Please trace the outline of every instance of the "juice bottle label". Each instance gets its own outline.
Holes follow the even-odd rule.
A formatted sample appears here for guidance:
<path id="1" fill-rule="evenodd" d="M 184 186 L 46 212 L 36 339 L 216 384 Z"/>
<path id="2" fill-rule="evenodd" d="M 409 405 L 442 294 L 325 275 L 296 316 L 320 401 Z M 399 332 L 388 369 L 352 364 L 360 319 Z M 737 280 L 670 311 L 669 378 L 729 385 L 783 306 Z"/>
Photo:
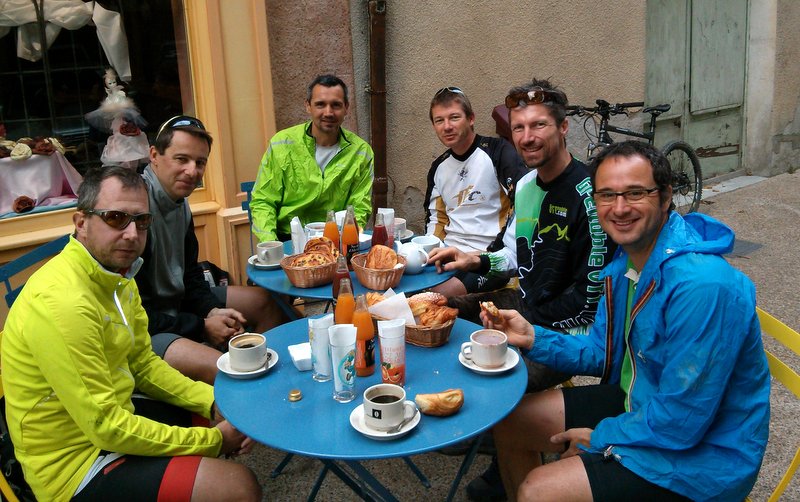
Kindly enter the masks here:
<path id="1" fill-rule="evenodd" d="M 356 359 L 355 363 L 357 375 L 362 376 L 366 376 L 371 375 L 374 371 L 375 358 L 374 357 L 374 351 L 375 339 L 373 338 L 363 340 L 357 340 L 356 344 L 357 348 L 356 353 Z"/>

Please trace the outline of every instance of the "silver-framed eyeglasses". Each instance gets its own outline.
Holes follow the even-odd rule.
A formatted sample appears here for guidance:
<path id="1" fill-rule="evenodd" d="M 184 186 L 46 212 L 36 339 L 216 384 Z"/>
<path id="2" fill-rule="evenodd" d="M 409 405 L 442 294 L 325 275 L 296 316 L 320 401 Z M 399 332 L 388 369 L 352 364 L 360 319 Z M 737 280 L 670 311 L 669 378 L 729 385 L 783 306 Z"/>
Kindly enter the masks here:
<path id="1" fill-rule="evenodd" d="M 134 222 L 137 230 L 146 230 L 151 226 L 152 220 L 152 213 L 147 213 L 131 214 L 123 211 L 111 210 L 82 210 L 85 215 L 95 215 L 100 217 L 106 224 L 115 229 L 120 230 L 124 230 L 132 222 Z"/>
<path id="2" fill-rule="evenodd" d="M 636 203 L 641 201 L 651 194 L 659 191 L 659 187 L 655 187 L 646 189 L 644 188 L 633 189 L 621 192 L 605 191 L 597 191 L 593 193 L 593 197 L 597 205 L 609 205 L 614 204 L 619 196 L 623 197 L 626 202 L 631 203 Z"/>

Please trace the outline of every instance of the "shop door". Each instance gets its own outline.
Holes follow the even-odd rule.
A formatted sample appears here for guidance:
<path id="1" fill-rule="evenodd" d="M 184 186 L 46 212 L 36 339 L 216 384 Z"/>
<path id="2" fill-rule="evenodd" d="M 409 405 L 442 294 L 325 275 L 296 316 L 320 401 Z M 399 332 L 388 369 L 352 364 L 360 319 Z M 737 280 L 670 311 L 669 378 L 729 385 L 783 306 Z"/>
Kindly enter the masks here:
<path id="1" fill-rule="evenodd" d="M 748 0 L 647 0 L 646 51 L 647 62 L 646 77 L 646 103 L 650 105 L 669 103 L 672 107 L 670 112 L 661 116 L 657 129 L 656 143 L 661 146 L 674 139 L 682 139 L 694 147 L 700 157 L 704 179 L 740 169 L 743 128 L 743 113 Z"/>

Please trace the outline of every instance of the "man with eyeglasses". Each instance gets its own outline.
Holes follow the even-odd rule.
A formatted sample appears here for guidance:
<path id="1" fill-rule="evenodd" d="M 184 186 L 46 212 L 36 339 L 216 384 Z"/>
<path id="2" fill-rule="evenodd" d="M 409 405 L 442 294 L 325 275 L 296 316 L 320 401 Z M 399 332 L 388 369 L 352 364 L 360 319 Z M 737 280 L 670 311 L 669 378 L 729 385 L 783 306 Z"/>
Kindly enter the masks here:
<path id="1" fill-rule="evenodd" d="M 511 89 L 505 99 L 514 146 L 530 171 L 516 184 L 514 214 L 502 239 L 504 246 L 498 251 L 474 255 L 450 247 L 431 252 L 430 262 L 445 270 L 464 270 L 483 275 L 518 276 L 519 289 L 507 288 L 492 292 L 453 297 L 449 299 L 450 306 L 458 308 L 460 317 L 478 321 L 480 301 L 492 301 L 498 308 L 518 310 L 532 323 L 549 327 L 570 334 L 585 334 L 593 320 L 603 287 L 598 274 L 610 259 L 615 247 L 600 227 L 591 193 L 589 174 L 584 164 L 571 156 L 565 144 L 569 123 L 566 117 L 567 95 L 548 81 L 535 79 L 529 83 Z M 494 460 L 489 469 L 467 486 L 467 494 L 471 500 L 503 500 L 505 495 Z M 571 374 L 558 371 L 536 362 L 528 362 L 528 392 L 543 390 L 569 379 Z"/>
<path id="2" fill-rule="evenodd" d="M 215 458 L 219 455 L 249 452 L 253 443 L 224 420 L 215 420 L 213 387 L 185 377 L 154 354 L 147 331 L 147 318 L 133 280 L 142 263 L 141 257 L 151 219 L 145 182 L 135 171 L 115 166 L 89 170 L 78 190 L 77 212 L 73 216 L 75 231 L 63 251 L 33 274 L 10 310 L 2 335 L 2 376 L 9 430 L 17 458 L 37 500 L 142 500 L 261 500 L 261 489 L 254 474 L 244 465 Z M 192 420 L 203 417 L 216 423 L 212 426 L 192 426 Z"/>
<path id="3" fill-rule="evenodd" d="M 546 327 L 532 324 L 512 310 L 501 311 L 510 343 L 518 346 L 526 357 L 567 372 L 603 377 L 599 385 L 558 389 L 524 396 L 519 406 L 493 430 L 503 479 L 511 500 L 743 500 L 755 482 L 767 443 L 769 420 L 769 376 L 756 309 L 755 287 L 749 279 L 726 262 L 722 255 L 732 250 L 735 236 L 729 227 L 698 212 L 682 217 L 673 210 L 670 164 L 659 150 L 644 142 L 626 141 L 605 148 L 592 162 L 594 197 L 602 228 L 622 248 L 602 273 L 605 289 L 595 322 L 588 336 L 567 337 Z M 560 452 L 560 460 L 541 467 L 539 452 Z"/>
<path id="4" fill-rule="evenodd" d="M 290 220 L 297 215 L 303 224 L 325 221 L 328 210 L 344 210 L 349 205 L 354 206 L 356 221 L 363 229 L 371 213 L 371 195 L 373 176 L 373 152 L 369 144 L 352 132 L 342 127 L 349 106 L 347 85 L 335 75 L 319 75 L 308 85 L 305 106 L 311 120 L 277 132 L 271 139 L 259 167 L 250 203 L 253 232 L 260 241 L 277 240 L 285 241 L 291 238 Z"/>
<path id="5" fill-rule="evenodd" d="M 162 125 L 150 150 L 150 161 L 142 175 L 147 183 L 151 211 L 154 215 L 143 257 L 144 263 L 136 279 L 148 317 L 153 349 L 171 365 L 189 377 L 212 384 L 217 373 L 217 361 L 229 338 L 244 331 L 245 326 L 262 333 L 285 319 L 283 315 L 264 288 L 242 286 L 226 286 L 210 288 L 198 263 L 199 246 L 189 205 L 187 199 L 202 180 L 212 145 L 212 138 L 200 120 L 189 116 L 176 116 Z"/>
<path id="6" fill-rule="evenodd" d="M 426 215 L 426 233 L 438 237 L 446 245 L 467 253 L 477 254 L 486 251 L 504 229 L 512 210 L 513 187 L 528 171 L 511 144 L 501 138 L 479 136 L 474 130 L 475 116 L 469 100 L 463 91 L 456 87 L 445 87 L 436 92 L 430 104 L 429 117 L 439 140 L 449 149 L 433 162 L 429 171 L 425 201 Z M 433 289 L 448 297 L 483 291 L 491 291 L 504 286 L 509 277 L 498 274 L 488 277 L 470 272 L 458 271 L 455 276 Z"/>

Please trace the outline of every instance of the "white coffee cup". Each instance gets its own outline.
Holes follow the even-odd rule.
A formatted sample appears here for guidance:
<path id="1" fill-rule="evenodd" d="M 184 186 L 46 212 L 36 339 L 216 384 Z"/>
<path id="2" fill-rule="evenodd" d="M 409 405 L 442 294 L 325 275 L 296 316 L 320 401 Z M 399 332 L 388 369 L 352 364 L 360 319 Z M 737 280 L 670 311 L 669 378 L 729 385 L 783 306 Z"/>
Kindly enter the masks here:
<path id="1" fill-rule="evenodd" d="M 411 239 L 411 242 L 416 244 L 422 247 L 428 254 L 434 249 L 440 247 L 441 243 L 440 239 L 433 235 L 425 235 L 421 236 L 417 236 Z"/>
<path id="2" fill-rule="evenodd" d="M 279 241 L 266 241 L 264 242 L 260 242 L 257 246 L 257 256 L 260 263 L 268 265 L 273 265 L 279 263 L 284 256 L 283 243 Z"/>
<path id="3" fill-rule="evenodd" d="M 412 242 L 402 244 L 399 248 L 398 255 L 403 256 L 406 260 L 405 274 L 417 274 L 422 272 L 428 261 L 428 254 L 422 247 L 417 244 Z"/>
<path id="4" fill-rule="evenodd" d="M 311 222 L 313 223 L 308 223 L 305 227 L 306 234 L 308 239 L 316 237 L 320 237 L 324 234 L 325 222 Z"/>
<path id="5" fill-rule="evenodd" d="M 485 368 L 496 368 L 501 366 L 505 363 L 507 348 L 507 338 L 506 334 L 500 331 L 491 329 L 481 329 L 470 334 L 470 342 L 464 342 L 461 347 L 461 352 L 464 358 L 470 360 L 478 366 Z"/>
<path id="6" fill-rule="evenodd" d="M 402 218 L 397 218 L 397 216 L 394 220 L 394 234 L 397 240 L 405 236 L 407 228 L 406 219 Z"/>
<path id="7" fill-rule="evenodd" d="M 400 424 L 406 417 L 410 417 L 414 412 L 415 405 L 411 402 L 406 400 L 406 391 L 398 385 L 381 383 L 370 387 L 364 392 L 363 402 L 365 425 L 374 430 L 386 431 Z"/>
<path id="8" fill-rule="evenodd" d="M 250 372 L 264 367 L 267 362 L 268 357 L 267 342 L 266 338 L 263 334 L 253 333 L 245 333 L 232 337 L 229 341 L 228 345 L 229 363 L 232 370 L 242 372 Z"/>

